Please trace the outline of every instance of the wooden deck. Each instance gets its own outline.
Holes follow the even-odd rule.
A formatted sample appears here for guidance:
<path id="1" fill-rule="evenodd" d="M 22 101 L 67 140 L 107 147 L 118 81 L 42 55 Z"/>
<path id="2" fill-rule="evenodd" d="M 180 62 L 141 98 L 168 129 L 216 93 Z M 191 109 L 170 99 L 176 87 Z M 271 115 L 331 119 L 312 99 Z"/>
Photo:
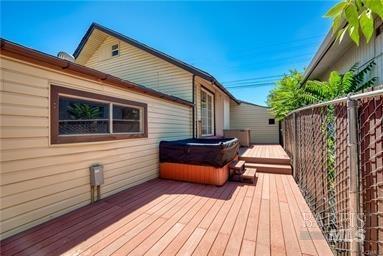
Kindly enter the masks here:
<path id="1" fill-rule="evenodd" d="M 240 147 L 239 158 L 247 162 L 246 166 L 252 168 L 256 168 L 258 172 L 262 172 L 280 174 L 292 174 L 292 169 L 290 165 L 290 158 L 284 150 L 281 145 L 267 145 L 253 145 L 249 147 Z"/>
<path id="2" fill-rule="evenodd" d="M 270 164 L 274 163 L 275 164 L 288 164 L 290 163 L 290 159 L 286 152 L 284 150 L 281 145 L 276 145 L 271 144 L 267 145 L 252 145 L 249 147 L 241 147 L 240 150 L 240 158 L 246 161 L 253 162 Z"/>
<path id="3" fill-rule="evenodd" d="M 328 246 L 315 222 L 305 228 L 303 215 L 309 218 L 310 212 L 292 176 L 286 175 L 259 173 L 256 185 L 235 183 L 231 182 L 219 187 L 156 179 L 124 191 L 96 203 L 82 208 L 3 241 L 1 245 L 1 255 L 155 255 L 308 255 L 332 255 Z"/>

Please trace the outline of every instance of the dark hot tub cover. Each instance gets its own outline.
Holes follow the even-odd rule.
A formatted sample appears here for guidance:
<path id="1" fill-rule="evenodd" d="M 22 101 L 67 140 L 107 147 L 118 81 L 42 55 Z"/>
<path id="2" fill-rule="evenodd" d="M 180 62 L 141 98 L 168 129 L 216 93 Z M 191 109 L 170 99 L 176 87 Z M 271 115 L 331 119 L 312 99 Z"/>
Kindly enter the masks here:
<path id="1" fill-rule="evenodd" d="M 222 139 L 189 139 L 173 141 L 160 141 L 160 162 L 165 162 L 182 163 L 200 165 L 207 165 L 217 167 L 222 167 L 235 158 L 238 153 L 239 147 L 239 142 L 237 138 L 226 138 Z"/>

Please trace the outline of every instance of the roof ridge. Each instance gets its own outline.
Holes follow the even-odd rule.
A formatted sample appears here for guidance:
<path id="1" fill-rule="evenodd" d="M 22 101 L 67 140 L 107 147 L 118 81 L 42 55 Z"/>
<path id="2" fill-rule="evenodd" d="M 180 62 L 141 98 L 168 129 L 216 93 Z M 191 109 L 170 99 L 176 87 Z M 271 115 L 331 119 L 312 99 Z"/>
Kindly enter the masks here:
<path id="1" fill-rule="evenodd" d="M 93 22 L 90 26 L 78 45 L 73 54 L 76 59 L 80 54 L 87 41 L 94 30 L 97 29 L 103 32 L 115 37 L 140 49 L 150 53 L 155 56 L 173 64 L 183 69 L 188 71 L 193 74 L 200 76 L 205 79 L 213 83 L 233 100 L 237 103 L 240 101 L 234 97 L 222 84 L 218 82 L 216 78 L 207 72 L 200 69 L 192 65 L 180 60 L 165 53 L 145 44 L 138 41 L 121 33 L 106 27 L 95 22 Z"/>

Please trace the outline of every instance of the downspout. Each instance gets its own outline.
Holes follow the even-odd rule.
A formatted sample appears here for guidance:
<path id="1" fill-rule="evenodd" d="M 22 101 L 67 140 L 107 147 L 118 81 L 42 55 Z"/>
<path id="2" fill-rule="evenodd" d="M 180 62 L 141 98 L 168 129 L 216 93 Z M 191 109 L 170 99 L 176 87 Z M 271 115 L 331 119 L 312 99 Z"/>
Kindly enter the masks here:
<path id="1" fill-rule="evenodd" d="M 193 135 L 193 139 L 196 138 L 195 133 L 196 128 L 195 123 L 195 103 L 196 105 L 195 100 L 195 74 L 193 74 L 192 79 L 192 100 L 193 104 L 192 111 L 192 125 Z"/>

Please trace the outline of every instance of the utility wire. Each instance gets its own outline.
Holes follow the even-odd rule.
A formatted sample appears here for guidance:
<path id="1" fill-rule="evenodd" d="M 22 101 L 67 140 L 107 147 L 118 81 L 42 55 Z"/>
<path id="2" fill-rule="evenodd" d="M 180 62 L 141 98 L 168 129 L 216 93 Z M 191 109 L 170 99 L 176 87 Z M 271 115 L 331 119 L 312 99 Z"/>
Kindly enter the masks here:
<path id="1" fill-rule="evenodd" d="M 223 82 L 223 84 L 233 83 L 238 82 L 254 80 L 259 80 L 269 78 L 278 78 L 284 76 L 282 75 L 271 75 L 269 76 L 252 77 L 244 79 L 232 80 L 231 80 Z"/>
<path id="2" fill-rule="evenodd" d="M 275 83 L 270 82 L 268 83 L 263 83 L 255 84 L 251 84 L 236 86 L 226 86 L 224 87 L 228 89 L 243 88 L 247 88 L 251 87 L 255 88 L 268 86 L 275 85 Z"/>
<path id="3" fill-rule="evenodd" d="M 258 53 L 261 52 L 266 52 L 262 49 L 268 48 L 270 51 L 274 51 L 280 48 L 276 48 L 272 46 L 285 46 L 280 50 L 285 49 L 286 51 L 290 51 L 297 48 L 302 49 L 303 46 L 308 45 L 312 46 L 316 48 L 316 44 L 313 45 L 313 42 L 303 42 L 305 41 L 324 37 L 324 35 L 315 35 L 317 36 L 312 36 L 294 40 L 282 42 L 280 43 L 274 43 L 268 44 L 266 43 L 257 45 L 257 44 L 253 45 L 251 49 L 237 51 L 237 54 L 231 56 L 234 57 L 238 57 L 253 56 Z M 197 60 L 189 59 L 189 61 L 200 63 L 209 62 L 211 62 L 211 59 L 199 59 Z M 301 43 L 297 45 L 289 45 L 289 43 Z"/>
<path id="4" fill-rule="evenodd" d="M 319 35 L 315 36 L 307 37 L 304 38 L 288 41 L 277 43 L 271 43 L 255 44 L 251 46 L 253 47 L 249 50 L 240 51 L 237 53 L 241 55 L 248 53 L 252 53 L 257 52 L 258 48 L 259 49 L 267 48 L 274 49 L 273 46 L 287 46 L 287 48 L 293 48 L 302 47 L 302 44 L 296 45 L 289 45 L 289 43 L 303 43 L 308 45 L 312 45 L 314 43 L 310 42 L 303 42 L 305 41 L 313 39 L 320 38 L 324 37 L 324 35 Z"/>
<path id="5" fill-rule="evenodd" d="M 250 62 L 245 62 L 245 61 L 238 63 L 233 63 L 233 65 L 225 65 L 222 67 L 226 67 L 226 70 L 231 69 L 237 70 L 240 67 L 246 66 L 249 69 L 251 67 L 258 69 L 262 67 L 275 67 L 284 65 L 289 64 L 294 64 L 296 65 L 306 63 L 306 61 L 310 60 L 313 54 L 309 54 L 311 55 L 303 56 L 291 57 L 283 58 L 276 60 L 277 59 L 270 60 L 272 59 L 265 60 L 267 59 L 258 60 Z"/>
<path id="6" fill-rule="evenodd" d="M 260 52 L 264 55 L 265 51 L 256 52 L 254 54 L 250 54 L 241 56 L 234 56 L 233 62 L 249 63 L 253 63 L 254 64 L 271 60 L 274 61 L 284 61 L 290 59 L 308 56 L 310 56 L 310 57 L 314 55 L 314 50 L 309 50 L 311 51 L 304 54 L 297 55 L 283 56 L 283 54 L 274 55 L 276 57 L 269 57 L 273 54 L 269 52 L 268 56 L 259 57 Z M 221 60 L 213 59 L 209 58 L 211 59 L 200 59 L 196 61 L 192 62 L 197 66 L 205 63 L 219 63 L 223 62 Z M 283 51 L 286 52 L 295 52 L 290 49 L 287 49 Z M 255 61 L 250 61 L 252 60 L 257 60 Z"/>
<path id="7" fill-rule="evenodd" d="M 251 81 L 239 83 L 233 84 L 224 84 L 226 88 L 227 87 L 231 87 L 242 86 L 257 84 L 274 83 L 280 79 L 273 79 L 271 80 L 255 81 Z"/>
<path id="8" fill-rule="evenodd" d="M 241 81 L 228 83 L 228 82 L 222 84 L 229 85 L 236 85 L 240 84 L 255 83 L 266 82 L 270 82 L 281 79 L 282 77 L 283 79 L 283 75 L 279 75 L 281 76 L 278 76 L 272 79 L 257 79 Z"/>

